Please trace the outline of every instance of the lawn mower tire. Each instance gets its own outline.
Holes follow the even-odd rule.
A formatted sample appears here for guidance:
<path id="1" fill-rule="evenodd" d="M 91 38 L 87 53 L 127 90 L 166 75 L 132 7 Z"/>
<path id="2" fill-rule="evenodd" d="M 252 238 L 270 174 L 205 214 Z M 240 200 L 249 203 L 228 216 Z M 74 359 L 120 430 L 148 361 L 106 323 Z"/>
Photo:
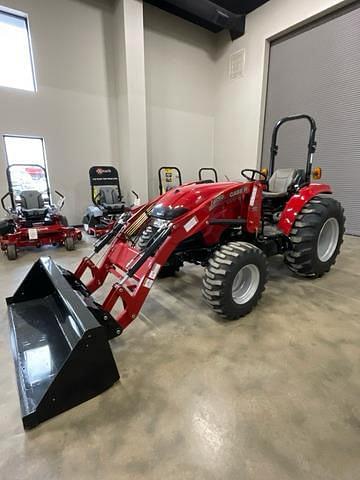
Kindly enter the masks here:
<path id="1" fill-rule="evenodd" d="M 7 256 L 9 261 L 13 261 L 17 259 L 18 256 L 16 246 L 17 245 L 11 244 L 7 246 Z"/>
<path id="2" fill-rule="evenodd" d="M 75 241 L 73 237 L 66 237 L 64 243 L 64 245 L 67 251 L 71 251 L 75 250 Z"/>

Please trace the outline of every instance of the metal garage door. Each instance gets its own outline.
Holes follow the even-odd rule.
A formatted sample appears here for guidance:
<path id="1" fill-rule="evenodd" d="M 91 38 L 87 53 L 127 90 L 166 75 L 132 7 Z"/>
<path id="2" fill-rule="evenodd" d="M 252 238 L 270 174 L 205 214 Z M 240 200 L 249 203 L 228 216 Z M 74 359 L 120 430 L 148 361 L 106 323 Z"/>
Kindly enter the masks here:
<path id="1" fill-rule="evenodd" d="M 316 119 L 318 126 L 318 149 L 314 159 L 314 166 L 321 166 L 323 170 L 323 181 L 332 184 L 337 198 L 342 202 L 347 218 L 347 233 L 360 235 L 360 195 L 359 191 L 360 179 L 360 8 L 351 8 L 334 15 L 273 43 L 270 52 L 269 76 L 265 123 L 262 165 L 268 166 L 271 132 L 275 121 L 290 114 L 308 113 Z M 298 167 L 305 166 L 308 124 L 301 122 L 283 125 L 279 135 L 279 152 L 276 167 Z"/>

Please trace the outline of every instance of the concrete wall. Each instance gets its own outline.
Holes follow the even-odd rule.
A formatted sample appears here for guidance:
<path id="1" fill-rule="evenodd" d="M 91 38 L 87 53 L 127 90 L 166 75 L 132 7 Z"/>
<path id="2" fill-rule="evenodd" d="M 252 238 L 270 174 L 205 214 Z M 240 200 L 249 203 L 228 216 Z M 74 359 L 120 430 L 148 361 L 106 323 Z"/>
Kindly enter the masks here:
<path id="1" fill-rule="evenodd" d="M 108 10 L 73 0 L 7 0 L 2 3 L 8 7 L 29 13 L 35 64 L 38 92 L 32 93 L 0 87 L 0 133 L 41 136 L 45 138 L 49 171 L 52 187 L 62 191 L 67 197 L 64 212 L 72 223 L 80 223 L 83 211 L 91 199 L 88 178 L 88 167 L 94 164 L 118 164 L 118 149 L 115 96 L 112 30 L 112 13 Z M 0 148 L 0 192 L 6 192 L 4 151 Z"/>
<path id="2" fill-rule="evenodd" d="M 272 0 L 248 15 L 246 23 L 246 35 L 234 42 L 229 42 L 228 32 L 222 32 L 218 37 L 218 59 L 216 63 L 217 76 L 217 98 L 215 132 L 215 166 L 223 173 L 233 178 L 239 178 L 239 173 L 242 168 L 256 168 L 260 158 L 263 121 L 263 115 L 266 85 L 268 45 L 266 40 L 273 36 L 307 20 L 337 5 L 348 3 L 335 0 Z M 230 54 L 243 48 L 245 49 L 246 60 L 244 77 L 232 80 L 228 77 Z"/>
<path id="3" fill-rule="evenodd" d="M 172 165 L 180 167 L 183 172 L 184 180 L 191 180 L 195 178 L 200 167 L 213 165 L 216 80 L 215 60 L 216 52 L 216 36 L 182 19 L 178 18 L 144 3 L 146 84 L 148 129 L 149 185 L 150 196 L 158 193 L 157 172 L 160 165 Z"/>

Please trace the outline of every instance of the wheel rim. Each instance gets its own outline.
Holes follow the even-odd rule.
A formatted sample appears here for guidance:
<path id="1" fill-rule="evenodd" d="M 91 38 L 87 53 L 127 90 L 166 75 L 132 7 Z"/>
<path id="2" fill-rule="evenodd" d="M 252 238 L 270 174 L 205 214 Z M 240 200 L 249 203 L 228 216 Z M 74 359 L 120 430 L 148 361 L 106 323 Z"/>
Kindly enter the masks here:
<path id="1" fill-rule="evenodd" d="M 330 218 L 326 220 L 321 229 L 318 239 L 317 247 L 317 251 L 318 257 L 321 262 L 327 262 L 333 255 L 337 247 L 338 242 L 339 238 L 339 224 L 336 218 Z"/>
<path id="2" fill-rule="evenodd" d="M 240 304 L 244 304 L 248 302 L 252 299 L 256 292 L 259 286 L 260 280 L 260 272 L 258 267 L 252 263 L 241 268 L 235 277 L 233 282 L 232 291 L 232 296 L 235 303 Z"/>

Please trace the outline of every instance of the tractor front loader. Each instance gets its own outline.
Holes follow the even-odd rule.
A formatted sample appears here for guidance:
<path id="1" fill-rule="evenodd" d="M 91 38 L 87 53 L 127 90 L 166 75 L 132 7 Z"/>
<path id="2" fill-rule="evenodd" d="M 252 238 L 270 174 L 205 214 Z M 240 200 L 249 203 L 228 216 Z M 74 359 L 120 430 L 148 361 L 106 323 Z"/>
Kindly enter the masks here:
<path id="1" fill-rule="evenodd" d="M 205 267 L 202 292 L 204 300 L 218 314 L 227 319 L 237 319 L 249 313 L 258 302 L 266 286 L 268 256 L 281 254 L 292 271 L 304 276 L 319 277 L 329 270 L 338 255 L 344 231 L 344 216 L 340 204 L 329 196 L 331 189 L 330 185 L 311 182 L 316 126 L 311 116 L 299 115 L 281 120 L 274 128 L 269 178 L 263 171 L 243 170 L 244 182 L 223 182 L 213 183 L 198 181 L 175 187 L 134 211 L 122 213 L 111 231 L 96 242 L 93 255 L 83 259 L 74 273 L 62 269 L 49 258 L 41 258 L 32 268 L 12 298 L 7 299 L 10 317 L 11 332 L 24 428 L 30 428 L 47 419 L 98 394 L 118 380 L 119 375 L 107 340 L 121 334 L 137 316 L 156 279 L 174 274 L 188 261 Z M 274 170 L 277 149 L 277 132 L 284 122 L 304 119 L 311 123 L 306 170 Z M 110 275 L 114 280 L 101 305 L 93 300 L 92 294 L 100 289 Z M 91 280 L 83 281 L 89 273 Z"/>

